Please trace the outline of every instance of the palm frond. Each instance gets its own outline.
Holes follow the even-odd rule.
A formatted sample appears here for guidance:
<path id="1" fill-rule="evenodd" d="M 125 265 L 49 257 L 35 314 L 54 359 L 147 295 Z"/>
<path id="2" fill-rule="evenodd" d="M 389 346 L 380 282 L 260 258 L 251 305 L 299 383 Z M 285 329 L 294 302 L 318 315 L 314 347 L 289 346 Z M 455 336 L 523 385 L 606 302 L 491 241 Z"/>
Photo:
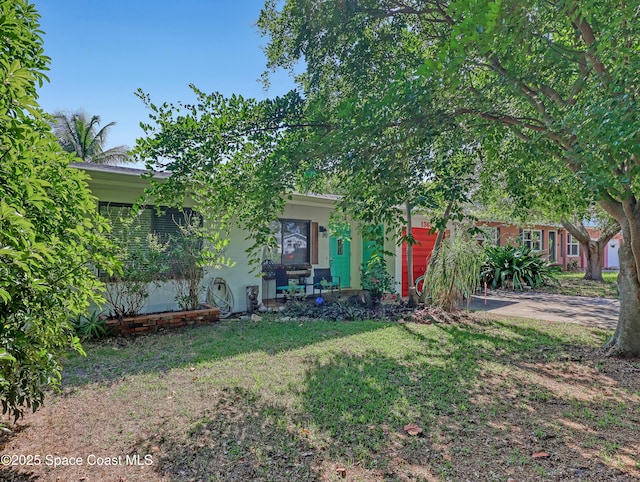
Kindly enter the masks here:
<path id="1" fill-rule="evenodd" d="M 128 146 L 118 146 L 104 150 L 109 131 L 116 123 L 111 122 L 100 128 L 101 120 L 97 115 L 90 116 L 85 112 L 81 111 L 73 113 L 57 112 L 53 113 L 52 127 L 63 150 L 75 154 L 81 161 L 102 164 L 116 164 L 129 162 L 133 161 L 128 155 Z"/>

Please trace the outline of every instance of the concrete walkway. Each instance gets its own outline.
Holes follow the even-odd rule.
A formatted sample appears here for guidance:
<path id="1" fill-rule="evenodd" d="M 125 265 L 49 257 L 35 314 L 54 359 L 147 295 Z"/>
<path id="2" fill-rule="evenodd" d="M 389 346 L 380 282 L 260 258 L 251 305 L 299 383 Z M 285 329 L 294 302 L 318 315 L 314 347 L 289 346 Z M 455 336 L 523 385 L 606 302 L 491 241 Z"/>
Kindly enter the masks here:
<path id="1" fill-rule="evenodd" d="M 606 329 L 616 329 L 619 310 L 619 301 L 615 299 L 566 296 L 546 293 L 495 291 L 490 289 L 486 298 L 482 295 L 473 297 L 470 309 L 487 311 L 496 314 L 552 321 L 562 321 Z"/>

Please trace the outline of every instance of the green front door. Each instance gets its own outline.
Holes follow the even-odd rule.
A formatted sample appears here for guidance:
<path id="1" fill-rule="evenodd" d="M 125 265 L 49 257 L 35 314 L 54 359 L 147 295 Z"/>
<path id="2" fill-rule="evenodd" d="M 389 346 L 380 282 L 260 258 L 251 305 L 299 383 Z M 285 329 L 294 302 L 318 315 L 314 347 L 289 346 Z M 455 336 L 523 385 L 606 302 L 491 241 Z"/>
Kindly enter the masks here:
<path id="1" fill-rule="evenodd" d="M 377 226 L 371 226 L 363 229 L 362 242 L 363 242 L 362 253 L 362 262 L 363 268 L 367 266 L 371 257 L 375 254 L 382 254 L 384 247 L 384 225 L 379 225 Z"/>
<path id="2" fill-rule="evenodd" d="M 340 281 L 341 287 L 351 287 L 350 274 L 350 241 L 346 239 L 330 237 L 329 241 L 330 247 L 330 265 L 332 277 L 340 277 Z"/>

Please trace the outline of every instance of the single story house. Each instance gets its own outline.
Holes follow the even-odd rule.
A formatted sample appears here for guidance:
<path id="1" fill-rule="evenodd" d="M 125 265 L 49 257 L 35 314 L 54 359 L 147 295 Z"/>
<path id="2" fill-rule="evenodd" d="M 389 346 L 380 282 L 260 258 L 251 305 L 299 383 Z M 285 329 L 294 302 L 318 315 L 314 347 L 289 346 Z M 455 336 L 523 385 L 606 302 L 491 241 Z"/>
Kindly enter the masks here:
<path id="1" fill-rule="evenodd" d="M 350 239 L 332 237 L 329 231 L 329 218 L 338 197 L 329 195 L 313 195 L 293 194 L 280 218 L 271 223 L 278 237 L 280 251 L 269 255 L 273 264 L 285 267 L 289 277 L 296 280 L 304 279 L 307 284 L 307 293 L 312 294 L 313 269 L 318 268 L 331 268 L 332 275 L 340 277 L 342 288 L 360 289 L 361 266 L 369 259 L 373 250 L 371 241 L 361 235 L 354 222 L 348 228 Z M 93 194 L 98 200 L 100 212 L 117 222 L 120 213 L 133 205 L 148 185 L 148 181 L 139 177 L 144 171 L 129 167 L 76 163 L 72 167 L 83 170 L 90 176 L 89 186 Z M 231 233 L 232 242 L 227 246 L 224 255 L 236 264 L 208 272 L 204 280 L 205 288 L 218 277 L 224 279 L 234 298 L 233 312 L 242 312 L 247 310 L 246 290 L 248 286 L 259 286 L 259 300 L 273 299 L 276 295 L 275 279 L 263 279 L 249 263 L 246 251 L 251 243 L 245 239 L 247 234 L 235 228 Z M 164 210 L 159 214 L 152 206 L 143 212 L 144 224 L 150 232 L 165 234 L 177 231 L 174 220 L 179 214 L 177 210 Z M 153 288 L 142 312 L 156 312 L 176 309 L 171 278 L 159 287 Z M 396 248 L 392 241 L 385 241 L 384 249 L 392 253 Z M 390 256 L 387 261 L 391 271 L 395 268 L 394 260 Z"/>
<path id="2" fill-rule="evenodd" d="M 349 239 L 332 236 L 328 228 L 330 215 L 339 197 L 330 195 L 293 194 L 280 218 L 272 223 L 280 249 L 269 256 L 274 265 L 285 267 L 289 278 L 306 281 L 307 293 L 311 294 L 314 268 L 331 268 L 332 276 L 341 278 L 341 288 L 360 289 L 361 267 L 367 263 L 375 249 L 375 240 L 359 231 L 355 222 L 345 229 L 350 232 Z M 566 267 L 574 258 L 580 267 L 584 267 L 584 259 L 578 245 L 563 227 L 548 225 L 537 225 L 524 228 L 497 222 L 479 222 L 486 235 L 478 235 L 479 242 L 490 242 L 500 245 L 520 241 L 535 250 L 544 252 L 548 260 Z M 115 220 L 119 216 L 110 216 L 114 211 L 130 208 L 148 185 L 148 181 L 140 177 L 142 170 L 127 167 L 77 163 L 72 165 L 90 175 L 89 186 L 98 200 L 100 211 Z M 258 286 L 258 301 L 276 298 L 275 280 L 270 277 L 263 278 L 249 264 L 246 251 L 250 245 L 245 233 L 236 228 L 231 234 L 232 240 L 224 254 L 236 264 L 207 273 L 204 282 L 206 288 L 217 277 L 224 279 L 235 300 L 233 312 L 247 311 L 247 286 Z M 413 235 L 419 244 L 414 245 L 414 279 L 424 273 L 436 239 L 428 220 L 419 213 L 413 216 Z M 388 269 L 397 282 L 397 291 L 406 296 L 408 292 L 408 269 L 405 244 L 398 246 L 391 240 L 384 240 L 384 251 L 394 254 L 386 258 Z M 144 224 L 150 232 L 171 233 L 177 229 L 174 220 L 180 213 L 176 210 L 164 210 L 160 213 L 151 207 L 143 212 Z M 176 308 L 171 278 L 161 286 L 152 290 L 143 312 L 167 311 Z M 605 252 L 604 267 L 618 268 L 617 250 L 621 239 L 619 235 L 609 243 Z M 600 233 L 592 230 L 594 239 Z"/>

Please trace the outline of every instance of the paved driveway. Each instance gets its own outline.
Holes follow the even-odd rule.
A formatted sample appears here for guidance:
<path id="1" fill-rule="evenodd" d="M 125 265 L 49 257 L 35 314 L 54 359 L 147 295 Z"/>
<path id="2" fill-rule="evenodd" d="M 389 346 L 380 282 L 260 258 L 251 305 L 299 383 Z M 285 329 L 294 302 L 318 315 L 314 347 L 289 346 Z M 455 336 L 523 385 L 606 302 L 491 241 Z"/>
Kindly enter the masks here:
<path id="1" fill-rule="evenodd" d="M 619 310 L 619 301 L 615 299 L 579 297 L 531 292 L 517 292 L 495 291 L 488 292 L 485 303 L 485 296 L 474 296 L 469 309 L 489 311 L 497 314 L 553 321 L 563 321 L 607 329 L 616 329 Z"/>

